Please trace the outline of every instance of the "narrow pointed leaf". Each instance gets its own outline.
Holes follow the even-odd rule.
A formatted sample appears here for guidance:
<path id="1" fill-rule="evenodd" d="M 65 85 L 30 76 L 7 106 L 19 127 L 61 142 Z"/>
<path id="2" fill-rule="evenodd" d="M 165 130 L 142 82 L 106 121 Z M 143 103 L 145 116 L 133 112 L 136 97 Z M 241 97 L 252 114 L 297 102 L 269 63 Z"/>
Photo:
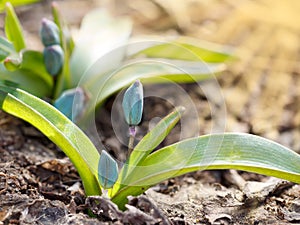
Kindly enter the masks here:
<path id="1" fill-rule="evenodd" d="M 5 27 L 5 33 L 8 40 L 12 42 L 16 51 L 18 52 L 26 47 L 22 29 L 21 25 L 19 21 L 11 3 L 7 2 L 6 4 L 6 8 Z"/>
<path id="2" fill-rule="evenodd" d="M 0 64 L 0 80 L 5 81 L 10 81 L 18 84 L 18 87 L 34 95 L 39 97 L 50 96 L 52 90 L 52 86 L 48 84 L 45 81 L 40 75 L 41 74 L 37 74 L 33 71 L 25 69 L 20 69 L 13 71 L 8 71 L 3 64 Z"/>
<path id="3" fill-rule="evenodd" d="M 58 6 L 56 2 L 52 2 L 52 13 L 54 20 L 55 23 L 58 27 L 60 32 L 60 39 L 61 39 L 64 51 L 68 53 L 68 55 L 69 57 L 72 53 L 73 49 L 75 45 L 74 41 L 71 35 L 71 33 L 67 24 L 62 17 L 62 16 L 58 8 Z"/>
<path id="4" fill-rule="evenodd" d="M 115 183 L 118 177 L 118 166 L 115 160 L 104 150 L 102 150 L 98 167 L 98 178 L 101 186 L 105 189 L 111 188 Z"/>
<path id="5" fill-rule="evenodd" d="M 7 56 L 12 55 L 16 55 L 17 53 L 15 52 L 13 44 L 4 38 L 2 37 L 0 37 L 0 62 L 2 62 Z"/>
<path id="6" fill-rule="evenodd" d="M 183 61 L 173 60 L 164 60 L 158 59 L 153 61 L 149 60 L 145 61 L 144 60 L 131 63 L 116 71 L 115 73 L 111 72 L 106 74 L 87 78 L 83 77 L 83 81 L 82 84 L 84 88 L 90 92 L 91 99 L 87 107 L 87 115 L 94 110 L 95 105 L 100 105 L 111 95 L 124 87 L 129 85 L 136 80 L 139 79 L 144 83 L 164 83 L 172 81 L 179 82 L 195 82 L 210 79 L 225 69 L 224 64 L 204 64 L 201 62 L 194 62 L 184 63 Z M 94 68 L 99 68 L 96 64 Z"/>
<path id="7" fill-rule="evenodd" d="M 81 81 L 83 75 L 88 76 L 85 72 L 99 59 L 103 62 L 103 66 L 97 67 L 97 72 L 92 74 L 96 79 L 100 79 L 100 76 L 113 69 L 118 68 L 125 56 L 126 48 L 118 48 L 116 52 L 114 49 L 127 43 L 132 30 L 132 22 L 127 18 L 116 19 L 106 11 L 102 9 L 96 9 L 87 14 L 83 19 L 79 33 L 79 38 L 78 38 L 70 61 L 70 65 L 72 77 L 72 85 L 77 86 L 78 82 Z"/>
<path id="8" fill-rule="evenodd" d="M 22 52 L 22 61 L 20 67 L 21 69 L 31 71 L 39 76 L 39 78 L 44 80 L 45 84 L 46 85 L 50 87 L 52 90 L 53 84 L 53 80 L 46 70 L 44 63 L 43 57 L 42 53 L 38 51 L 29 50 L 25 50 L 23 51 Z"/>
<path id="9" fill-rule="evenodd" d="M 0 106 L 2 110 L 12 115 L 22 119 L 30 123 L 42 132 L 52 141 L 59 146 L 70 159 L 76 168 L 83 182 L 86 194 L 89 195 L 97 195 L 101 194 L 101 190 L 98 184 L 97 173 L 97 168 L 100 157 L 100 155 L 97 150 L 86 135 L 73 123 L 51 105 L 42 100 L 19 89 L 5 86 L 2 82 L 0 85 Z"/>
<path id="10" fill-rule="evenodd" d="M 184 108 L 182 107 L 178 107 L 172 112 L 160 121 L 151 131 L 146 134 L 136 146 L 133 151 L 128 161 L 129 166 L 133 166 L 137 165 L 141 162 L 160 144 L 170 132 L 173 128 L 178 122 L 181 117 L 182 113 L 184 112 Z"/>
<path id="11" fill-rule="evenodd" d="M 213 44 L 214 43 L 204 42 L 196 39 L 185 37 L 181 37 L 176 40 L 167 42 L 158 40 L 158 41 L 147 42 L 144 44 L 137 44 L 132 46 L 132 48 L 129 48 L 129 58 L 133 58 L 142 55 L 151 58 L 164 58 L 181 60 L 190 61 L 202 61 L 210 63 L 221 63 L 234 57 L 232 55 L 232 50 L 229 46 Z"/>
<path id="12" fill-rule="evenodd" d="M 190 172 L 206 169 L 233 169 L 242 170 L 285 179 L 293 182 L 300 183 L 300 155 L 285 147 L 267 139 L 254 135 L 238 133 L 229 133 L 225 134 L 212 134 L 190 139 L 168 146 L 157 151 L 148 156 L 129 176 L 127 185 L 113 196 L 112 200 L 122 208 L 127 201 L 126 195 L 140 194 L 149 187 L 164 180 Z"/>
<path id="13" fill-rule="evenodd" d="M 23 6 L 21 5 L 26 5 L 38 2 L 40 0 L 9 0 L 9 1 L 14 7 Z M 0 12 L 4 11 L 5 7 L 5 5 L 7 1 L 3 0 L 1 0 L 0 3 Z"/>
<path id="14" fill-rule="evenodd" d="M 54 92 L 53 98 L 56 99 L 60 96 L 63 91 L 64 90 L 73 88 L 77 86 L 78 85 L 72 85 L 72 80 L 70 68 L 70 58 L 73 53 L 74 46 L 74 42 L 71 33 L 67 24 L 63 19 L 56 2 L 52 2 L 52 14 L 55 22 L 59 29 L 60 38 L 61 44 L 64 54 L 64 61 L 62 69 L 60 73 L 58 74 Z M 79 65 L 82 62 L 78 62 Z"/>

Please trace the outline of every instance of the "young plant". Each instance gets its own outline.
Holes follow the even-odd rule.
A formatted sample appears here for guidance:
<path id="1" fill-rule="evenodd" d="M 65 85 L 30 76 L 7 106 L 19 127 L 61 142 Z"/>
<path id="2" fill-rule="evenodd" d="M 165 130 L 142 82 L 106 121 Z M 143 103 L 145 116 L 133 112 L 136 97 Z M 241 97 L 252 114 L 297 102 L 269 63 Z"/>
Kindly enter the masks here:
<path id="1" fill-rule="evenodd" d="M 194 82 L 211 78 L 217 73 L 224 70 L 224 62 L 231 58 L 231 54 L 227 51 L 228 47 L 224 46 L 212 46 L 207 43 L 203 44 L 199 41 L 184 37 L 177 38 L 170 41 L 162 40 L 142 42 L 129 40 L 132 28 L 131 21 L 126 18 L 118 19 L 113 18 L 105 10 L 95 10 L 86 15 L 83 19 L 78 39 L 74 40 L 68 28 L 59 11 L 56 3 L 52 4 L 53 21 L 46 19 L 41 20 L 40 38 L 45 48 L 41 51 L 35 51 L 28 49 L 23 34 L 23 30 L 11 4 L 7 2 L 6 6 L 5 29 L 6 38 L 0 36 L 0 79 L 17 83 L 18 87 L 38 97 L 47 99 L 70 118 L 74 120 L 78 120 L 77 116 L 83 118 L 90 114 L 97 106 L 103 103 L 109 96 L 138 79 L 153 83 L 162 82 L 162 78 L 166 78 L 171 81 L 182 82 Z M 78 93 L 78 87 L 83 91 L 85 97 L 80 104 L 82 105 L 81 112 L 72 117 L 72 109 L 60 103 L 66 103 Z M 132 65 L 124 70 L 119 70 L 123 64 L 124 68 L 128 64 Z M 158 59 L 162 63 L 157 63 Z M 176 67 L 182 70 L 175 69 Z"/>
<path id="2" fill-rule="evenodd" d="M 248 171 L 280 178 L 295 182 L 300 184 L 300 156 L 293 151 L 272 141 L 253 135 L 241 133 L 210 134 L 185 140 L 153 151 L 164 139 L 180 119 L 184 109 L 180 106 L 160 121 L 150 132 L 146 134 L 136 146 L 129 146 L 133 149 L 126 162 L 119 171 L 116 161 L 103 149 L 101 155 L 86 135 L 77 126 L 54 107 L 42 100 L 16 87 L 10 82 L 0 82 L 0 108 L 6 112 L 30 123 L 41 131 L 51 140 L 61 148 L 70 159 L 76 168 L 82 180 L 86 195 L 101 195 L 103 189 L 108 189 L 108 197 L 118 205 L 120 209 L 125 209 L 128 195 L 139 195 L 152 186 L 164 180 L 194 171 L 206 169 L 234 169 Z M 143 102 L 141 82 L 137 81 L 130 87 L 124 97 L 123 108 L 129 128 L 138 125 L 141 117 Z"/>

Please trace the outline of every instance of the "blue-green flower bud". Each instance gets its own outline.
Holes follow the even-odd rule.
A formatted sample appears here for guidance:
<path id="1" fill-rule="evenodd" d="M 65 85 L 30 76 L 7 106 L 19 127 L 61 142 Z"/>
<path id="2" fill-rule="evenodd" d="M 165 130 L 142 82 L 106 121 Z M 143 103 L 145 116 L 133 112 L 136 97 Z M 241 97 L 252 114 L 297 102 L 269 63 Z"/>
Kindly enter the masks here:
<path id="1" fill-rule="evenodd" d="M 122 104 L 123 110 L 125 117 L 126 122 L 131 126 L 135 126 L 139 124 L 141 122 L 143 109 L 143 88 L 141 82 L 138 80 L 127 89 L 124 95 Z"/>
<path id="2" fill-rule="evenodd" d="M 115 160 L 104 150 L 102 150 L 98 166 L 98 177 L 100 185 L 105 189 L 111 188 L 115 183 L 118 177 L 118 166 Z"/>
<path id="3" fill-rule="evenodd" d="M 60 34 L 58 26 L 53 22 L 52 21 L 45 18 L 42 21 L 42 27 L 41 25 L 40 35 L 42 42 L 46 47 L 52 45 L 60 44 Z"/>
<path id="4" fill-rule="evenodd" d="M 86 100 L 86 96 L 83 89 L 79 87 L 75 88 L 64 91 L 58 99 L 53 103 L 54 107 L 55 107 L 71 120 L 76 121 L 80 116 L 83 113 L 84 109 Z"/>
<path id="5" fill-rule="evenodd" d="M 59 74 L 63 66 L 64 60 L 64 53 L 60 45 L 53 45 L 45 48 L 43 53 L 44 57 L 44 61 L 46 68 L 47 72 L 53 76 L 55 76 Z"/>

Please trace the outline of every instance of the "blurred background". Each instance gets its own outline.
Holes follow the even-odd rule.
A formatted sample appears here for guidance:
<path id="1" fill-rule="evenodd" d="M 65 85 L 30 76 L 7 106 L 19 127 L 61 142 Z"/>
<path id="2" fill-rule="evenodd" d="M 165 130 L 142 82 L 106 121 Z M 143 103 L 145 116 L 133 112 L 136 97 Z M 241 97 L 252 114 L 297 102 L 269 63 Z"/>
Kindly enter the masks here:
<path id="1" fill-rule="evenodd" d="M 61 11 L 75 34 L 80 26 L 80 22 L 85 14 L 92 9 L 98 7 L 107 8 L 114 16 L 127 16 L 131 18 L 134 24 L 133 31 L 133 36 L 142 35 L 177 35 L 191 36 L 202 40 L 232 46 L 238 60 L 228 63 L 228 69 L 218 79 L 225 98 L 227 109 L 227 131 L 247 132 L 257 134 L 279 142 L 295 150 L 300 152 L 300 46 L 299 36 L 300 32 L 300 1 L 294 0 L 212 0 L 208 1 L 202 0 L 87 0 L 83 1 L 75 0 L 58 1 Z M 40 18 L 45 17 L 50 17 L 50 7 L 51 1 L 46 0 L 36 4 L 17 8 L 17 12 L 24 27 L 30 47 L 40 49 L 41 45 L 37 33 L 40 26 Z M 0 26 L 3 33 L 3 15 L 1 15 Z"/>

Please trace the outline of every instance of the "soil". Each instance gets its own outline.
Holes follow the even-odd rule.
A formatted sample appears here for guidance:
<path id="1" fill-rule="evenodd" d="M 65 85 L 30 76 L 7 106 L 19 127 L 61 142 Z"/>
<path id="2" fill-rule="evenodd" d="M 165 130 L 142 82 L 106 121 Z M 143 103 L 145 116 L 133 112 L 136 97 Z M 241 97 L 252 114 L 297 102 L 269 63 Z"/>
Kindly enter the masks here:
<path id="1" fill-rule="evenodd" d="M 143 196 L 131 197 L 126 211 L 122 212 L 108 200 L 100 196 L 86 197 L 78 174 L 69 160 L 57 147 L 32 126 L 0 111 L 0 224 L 258 224 L 300 224 L 300 185 L 279 179 L 246 172 L 230 170 L 222 171 L 199 171 L 166 181 L 151 188 Z M 294 22 L 300 20 L 298 10 L 300 5 L 291 0 L 283 4 L 278 1 L 256 1 L 234 0 L 206 2 L 199 0 L 176 1 L 140 0 L 90 1 L 58 1 L 62 12 L 72 28 L 76 31 L 84 14 L 91 9 L 98 6 L 107 7 L 115 16 L 128 15 L 134 22 L 133 35 L 147 34 L 168 35 L 187 35 L 222 44 L 232 45 L 239 60 L 229 64 L 227 69 L 218 79 L 226 104 L 226 131 L 253 133 L 276 141 L 300 153 L 300 73 L 300 44 L 299 39 L 300 25 Z M 188 130 L 185 136 L 210 133 L 215 119 L 212 115 L 211 106 L 216 104 L 195 84 L 180 85 L 191 98 L 198 112 L 199 130 L 192 129 L 195 121 L 185 119 Z M 110 123 L 114 96 L 97 113 L 97 127 L 103 144 L 108 151 L 119 160 L 124 160 L 127 148 L 115 133 Z M 147 85 L 145 89 L 164 92 L 170 95 L 167 101 L 156 98 L 146 99 L 143 122 L 137 137 L 142 136 L 156 120 L 172 110 L 171 102 L 178 97 L 169 85 L 157 86 Z M 50 1 L 44 1 L 32 6 L 20 7 L 17 11 L 25 28 L 27 38 L 32 48 L 40 49 L 37 32 L 41 18 L 50 15 Z M 184 123 L 175 128 L 161 146 L 173 143 L 180 139 L 180 131 Z M 210 85 L 209 81 L 201 84 L 204 88 Z M 91 211 L 95 217 L 88 216 Z"/>

